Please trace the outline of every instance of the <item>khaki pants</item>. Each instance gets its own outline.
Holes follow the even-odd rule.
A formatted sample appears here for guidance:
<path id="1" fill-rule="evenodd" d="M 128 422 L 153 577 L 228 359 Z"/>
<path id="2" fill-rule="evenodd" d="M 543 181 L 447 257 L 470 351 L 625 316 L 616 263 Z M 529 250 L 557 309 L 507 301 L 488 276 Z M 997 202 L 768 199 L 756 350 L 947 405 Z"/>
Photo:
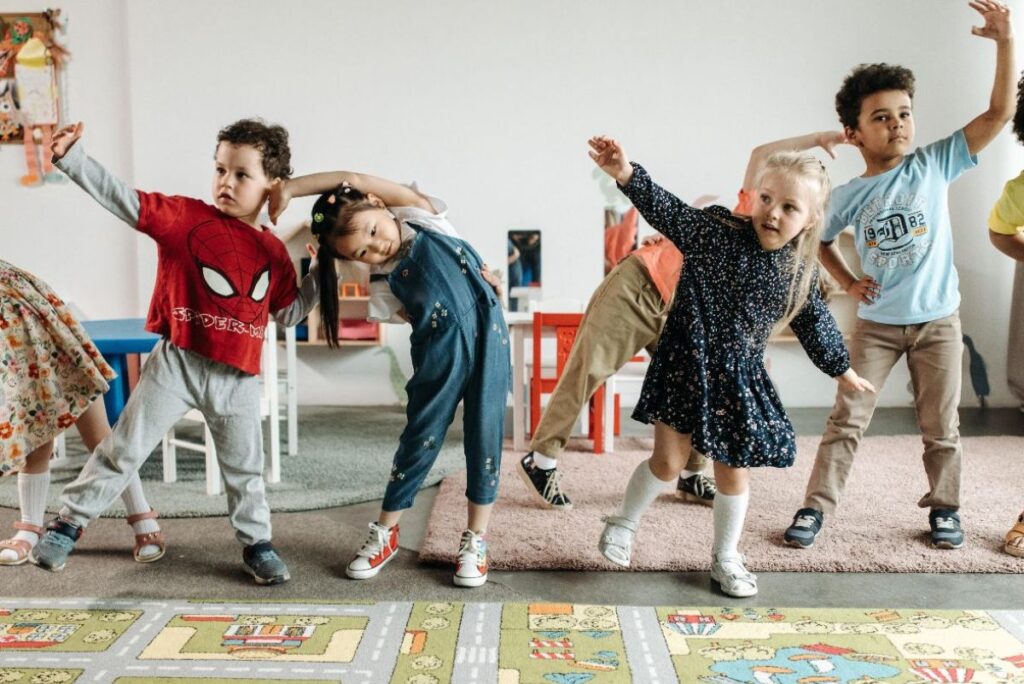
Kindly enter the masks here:
<path id="1" fill-rule="evenodd" d="M 532 438 L 530 449 L 557 459 L 564 449 L 571 431 L 584 405 L 599 387 L 642 349 L 655 350 L 672 303 L 665 303 L 640 259 L 633 254 L 622 260 L 604 279 L 590 300 L 562 374 Z M 698 471 L 703 469 L 706 458 L 693 451 L 686 470 Z"/>
<path id="2" fill-rule="evenodd" d="M 1013 289 L 1009 330 L 1009 339 L 1007 361 L 1008 382 L 1011 393 L 1024 405 L 1024 262 L 1018 262 L 1016 268 Z"/>
<path id="3" fill-rule="evenodd" d="M 955 313 L 950 316 L 925 323 L 905 326 L 881 324 L 859 319 L 850 344 L 851 364 L 854 370 L 880 390 L 897 361 L 905 352 L 912 382 L 917 419 L 924 445 L 923 461 L 930 489 L 918 502 L 919 507 L 957 509 L 959 505 L 962 452 L 959 431 L 958 404 L 961 396 L 963 343 L 959 314 Z M 853 462 L 858 444 L 870 422 L 877 400 L 877 394 L 854 392 L 840 389 L 820 445 L 805 496 L 804 506 L 829 514 L 835 510 Z M 878 473 L 879 487 L 885 487 L 885 473 Z"/>

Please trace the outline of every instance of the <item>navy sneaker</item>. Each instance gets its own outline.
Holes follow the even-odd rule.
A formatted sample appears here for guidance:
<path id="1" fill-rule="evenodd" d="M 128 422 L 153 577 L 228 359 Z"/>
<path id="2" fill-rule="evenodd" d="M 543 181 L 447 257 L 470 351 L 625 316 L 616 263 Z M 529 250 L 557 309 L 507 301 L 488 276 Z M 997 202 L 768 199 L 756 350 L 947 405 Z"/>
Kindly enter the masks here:
<path id="1" fill-rule="evenodd" d="M 538 501 L 548 508 L 567 510 L 572 508 L 572 504 L 568 496 L 560 489 L 561 473 L 555 468 L 544 470 L 540 468 L 534 463 L 533 452 L 531 451 L 521 459 L 518 471 L 530 492 L 535 495 Z"/>
<path id="2" fill-rule="evenodd" d="M 823 514 L 818 510 L 811 508 L 803 508 L 798 510 L 794 517 L 793 522 L 786 530 L 784 536 L 785 543 L 792 547 L 805 549 L 812 547 L 823 524 Z"/>
<path id="3" fill-rule="evenodd" d="M 675 495 L 680 501 L 697 503 L 708 506 L 713 506 L 714 500 L 717 490 L 715 482 L 701 473 L 697 473 L 687 478 L 678 478 Z"/>
<path id="4" fill-rule="evenodd" d="M 29 560 L 38 567 L 53 572 L 58 572 L 64 569 L 68 557 L 82 533 L 82 528 L 68 521 L 58 517 L 51 521 L 47 526 L 47 530 L 33 549 L 29 552 Z"/>
<path id="5" fill-rule="evenodd" d="M 254 579 L 258 585 L 270 585 L 283 583 L 290 580 L 290 575 L 287 567 L 269 541 L 262 541 L 244 548 L 243 553 L 244 568 Z"/>
<path id="6" fill-rule="evenodd" d="M 961 527 L 961 520 L 959 514 L 951 509 L 932 509 L 929 516 L 931 544 L 934 548 L 945 549 L 958 549 L 964 544 L 964 534 Z"/>

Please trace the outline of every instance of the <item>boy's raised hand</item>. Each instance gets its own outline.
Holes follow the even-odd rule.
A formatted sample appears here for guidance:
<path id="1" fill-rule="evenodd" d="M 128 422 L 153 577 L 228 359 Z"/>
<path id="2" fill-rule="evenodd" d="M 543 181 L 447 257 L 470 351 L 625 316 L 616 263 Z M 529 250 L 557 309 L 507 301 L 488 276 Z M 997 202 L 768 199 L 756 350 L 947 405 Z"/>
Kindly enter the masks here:
<path id="1" fill-rule="evenodd" d="M 55 162 L 63 158 L 69 150 L 82 135 L 84 130 L 84 122 L 76 122 L 78 123 L 63 127 L 53 134 L 51 141 L 50 148 L 52 155 L 52 161 Z"/>
<path id="2" fill-rule="evenodd" d="M 275 179 L 270 185 L 268 196 L 268 212 L 271 223 L 275 225 L 279 217 L 287 207 L 290 201 L 291 197 L 290 191 L 288 187 L 287 180 L 281 179 Z"/>
<path id="3" fill-rule="evenodd" d="M 817 143 L 832 159 L 836 158 L 834 150 L 836 146 L 843 144 L 853 144 L 848 139 L 846 135 L 843 131 L 824 131 L 818 134 Z"/>
<path id="4" fill-rule="evenodd" d="M 971 30 L 973 35 L 998 41 L 1012 38 L 1013 34 L 1011 13 L 1009 7 L 993 0 L 972 0 L 969 5 L 978 12 L 985 21 L 982 27 L 973 26 Z"/>
<path id="5" fill-rule="evenodd" d="M 592 160 L 607 174 L 623 187 L 632 179 L 633 170 L 623 149 L 618 142 L 608 136 L 594 136 L 587 141 L 590 147 L 589 154 Z"/>

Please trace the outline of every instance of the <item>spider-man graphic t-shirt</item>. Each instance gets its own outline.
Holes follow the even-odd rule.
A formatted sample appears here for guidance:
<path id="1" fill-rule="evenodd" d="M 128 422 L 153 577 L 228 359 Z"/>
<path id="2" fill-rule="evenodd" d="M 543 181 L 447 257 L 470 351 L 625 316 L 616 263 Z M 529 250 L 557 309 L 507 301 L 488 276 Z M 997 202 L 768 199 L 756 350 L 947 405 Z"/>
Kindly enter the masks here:
<path id="1" fill-rule="evenodd" d="M 283 243 L 266 228 L 257 230 L 197 199 L 139 191 L 140 209 L 137 229 L 153 238 L 158 246 L 158 264 L 156 280 L 145 329 L 167 338 L 177 346 L 254 375 L 259 374 L 263 337 L 269 314 L 290 305 L 297 296 L 295 269 Z"/>

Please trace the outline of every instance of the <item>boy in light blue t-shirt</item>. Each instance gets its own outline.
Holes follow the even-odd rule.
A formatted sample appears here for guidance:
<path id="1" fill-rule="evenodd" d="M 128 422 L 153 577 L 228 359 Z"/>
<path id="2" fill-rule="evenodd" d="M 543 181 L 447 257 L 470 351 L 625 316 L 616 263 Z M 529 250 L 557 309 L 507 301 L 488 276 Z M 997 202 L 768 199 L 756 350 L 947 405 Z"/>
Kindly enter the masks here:
<path id="1" fill-rule="evenodd" d="M 925 447 L 923 459 L 930 487 L 917 505 L 930 509 L 931 544 L 936 548 L 959 549 L 964 540 L 959 513 L 961 454 L 958 411 L 961 389 L 962 335 L 958 313 L 960 301 L 947 199 L 948 185 L 977 162 L 976 154 L 990 143 L 1013 115 L 1015 74 L 1011 17 L 1008 7 L 991 0 L 978 0 L 969 4 L 984 18 L 984 26 L 972 28 L 974 34 L 997 42 L 996 74 L 989 108 L 953 135 L 909 153 L 914 139 L 914 78 L 910 69 L 886 64 L 860 65 L 847 77 L 836 97 L 836 109 L 849 141 L 858 147 L 867 166 L 864 174 L 833 190 L 820 252 L 821 261 L 847 292 L 859 300 L 858 320 L 849 345 L 853 370 L 880 389 L 897 361 L 906 353 L 917 415 Z M 853 463 L 855 451 L 874 410 L 878 395 L 840 390 L 818 451 L 803 505 L 784 535 L 786 543 L 799 549 L 812 546 L 826 515 L 834 511 Z M 858 278 L 843 259 L 833 240 L 846 227 L 851 225 L 865 276 Z"/>

